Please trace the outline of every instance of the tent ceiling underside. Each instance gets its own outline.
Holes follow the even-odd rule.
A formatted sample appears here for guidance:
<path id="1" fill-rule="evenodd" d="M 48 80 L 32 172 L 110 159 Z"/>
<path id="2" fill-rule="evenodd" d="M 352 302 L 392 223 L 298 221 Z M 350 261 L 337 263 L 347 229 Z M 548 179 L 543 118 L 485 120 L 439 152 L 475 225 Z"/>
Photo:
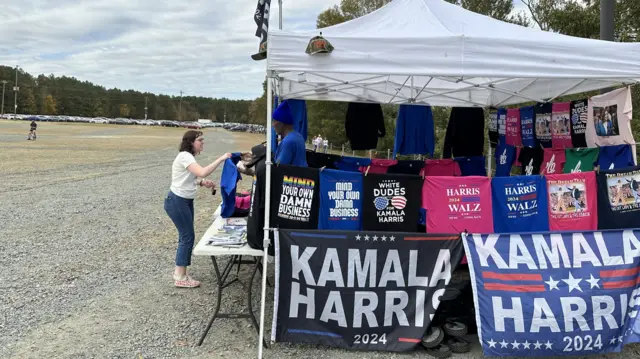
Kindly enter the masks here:
<path id="1" fill-rule="evenodd" d="M 640 79 L 563 79 L 521 78 L 517 79 L 503 78 L 468 78 L 464 79 L 447 77 L 368 75 L 364 74 L 352 75 L 303 72 L 276 72 L 274 75 L 276 82 L 274 87 L 281 98 L 295 98 L 309 100 L 352 102 L 365 102 L 395 104 L 417 104 L 434 106 L 473 107 L 505 106 L 529 102 L 547 102 L 563 96 L 617 86 L 638 83 Z"/>

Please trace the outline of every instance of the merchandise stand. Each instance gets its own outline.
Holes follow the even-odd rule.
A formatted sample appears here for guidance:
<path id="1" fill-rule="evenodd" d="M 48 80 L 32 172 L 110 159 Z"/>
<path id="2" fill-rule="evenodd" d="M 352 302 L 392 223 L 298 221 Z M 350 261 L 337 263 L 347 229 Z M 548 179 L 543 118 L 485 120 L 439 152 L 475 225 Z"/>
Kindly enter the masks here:
<path id="1" fill-rule="evenodd" d="M 333 52 L 310 55 L 304 51 L 312 37 L 319 35 L 319 30 L 295 32 L 270 31 L 268 35 L 267 64 L 267 129 L 272 125 L 272 97 L 275 91 L 281 100 L 290 99 L 458 107 L 502 107 L 531 101 L 550 102 L 562 96 L 613 87 L 640 83 L 640 43 L 619 43 L 572 37 L 507 23 L 474 13 L 441 0 L 395 0 L 376 11 L 351 21 L 322 29 L 322 36 L 334 46 Z M 272 149 L 271 131 L 267 131 L 264 249 L 269 247 L 270 218 Z M 262 358 L 266 293 L 267 250 L 264 251 L 258 358 Z"/>

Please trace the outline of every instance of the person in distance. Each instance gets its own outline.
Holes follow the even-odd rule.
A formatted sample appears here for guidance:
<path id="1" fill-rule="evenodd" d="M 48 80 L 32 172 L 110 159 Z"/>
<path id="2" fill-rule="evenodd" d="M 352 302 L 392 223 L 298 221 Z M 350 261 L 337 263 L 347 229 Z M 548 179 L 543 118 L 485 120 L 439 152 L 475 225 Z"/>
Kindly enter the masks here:
<path id="1" fill-rule="evenodd" d="M 194 288 L 199 286 L 200 282 L 188 275 L 187 268 L 191 263 L 191 256 L 195 239 L 194 222 L 194 201 L 198 186 L 211 189 L 215 188 L 214 182 L 204 179 L 214 172 L 226 159 L 231 158 L 231 153 L 226 153 L 205 167 L 197 163 L 195 156 L 202 152 L 204 148 L 204 139 L 202 131 L 189 130 L 184 134 L 179 148 L 179 152 L 172 164 L 172 177 L 170 189 L 164 200 L 164 209 L 178 230 L 178 243 L 175 262 L 176 266 L 173 276 L 175 287 Z"/>

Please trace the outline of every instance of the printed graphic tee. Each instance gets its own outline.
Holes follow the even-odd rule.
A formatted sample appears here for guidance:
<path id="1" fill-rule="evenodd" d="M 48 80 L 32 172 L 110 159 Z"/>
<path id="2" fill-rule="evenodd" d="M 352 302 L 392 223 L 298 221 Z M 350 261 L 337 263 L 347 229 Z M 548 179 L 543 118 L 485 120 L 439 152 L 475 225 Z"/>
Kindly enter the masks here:
<path id="1" fill-rule="evenodd" d="M 599 154 L 599 148 L 577 148 L 575 149 L 566 149 L 565 151 L 566 161 L 563 169 L 563 173 L 573 173 L 593 171 L 596 162 Z"/>
<path id="2" fill-rule="evenodd" d="M 494 232 L 498 233 L 521 232 L 545 232 L 549 231 L 546 185 L 545 177 L 539 176 L 515 176 L 507 178 L 494 178 L 491 180 L 492 192 L 492 198 L 494 221 Z"/>
<path id="3" fill-rule="evenodd" d="M 540 169 L 542 164 L 544 153 L 542 148 L 536 147 L 533 148 L 526 147 L 522 148 L 518 157 L 518 160 L 521 164 L 521 173 L 524 175 L 533 175 L 540 174 Z"/>
<path id="4" fill-rule="evenodd" d="M 572 173 L 546 176 L 547 184 L 549 219 L 549 227 L 550 231 L 577 231 L 596 230 L 598 226 L 597 195 L 597 188 L 595 172 Z"/>
<path id="5" fill-rule="evenodd" d="M 631 93 L 630 87 L 615 90 L 608 93 L 590 98 L 588 104 L 588 112 L 586 134 L 586 140 L 588 147 L 615 145 L 624 144 L 634 144 L 634 140 L 631 129 L 632 110 Z M 634 162 L 637 161 L 635 155 L 635 145 L 633 145 Z"/>
<path id="6" fill-rule="evenodd" d="M 566 161 L 564 149 L 551 149 L 545 148 L 544 153 L 543 162 L 541 168 L 541 174 L 545 175 L 550 174 L 559 174 L 563 173 L 564 165 Z"/>
<path id="7" fill-rule="evenodd" d="M 318 229 L 319 194 L 319 170 L 317 169 L 290 166 L 286 165 L 278 165 L 273 168 L 271 199 L 271 217 L 276 228 L 297 229 Z"/>
<path id="8" fill-rule="evenodd" d="M 498 143 L 498 112 L 496 108 L 491 108 L 489 112 L 489 141 L 492 148 L 496 148 L 496 147 Z"/>
<path id="9" fill-rule="evenodd" d="M 320 204 L 318 222 L 318 229 L 339 230 L 361 230 L 362 208 L 363 182 L 363 175 L 359 173 L 326 169 L 320 172 Z"/>
<path id="10" fill-rule="evenodd" d="M 535 136 L 534 124 L 535 120 L 535 112 L 533 106 L 526 107 L 520 108 L 521 135 L 522 141 L 522 146 L 527 147 L 537 147 Z"/>
<path id="11" fill-rule="evenodd" d="M 466 230 L 470 233 L 493 233 L 493 221 L 491 191 L 491 183 L 489 177 L 472 176 L 470 177 L 425 177 L 422 193 L 424 206 L 426 210 L 427 224 L 427 233 L 460 233 Z"/>
<path id="12" fill-rule="evenodd" d="M 600 171 L 605 170 L 622 169 L 635 166 L 633 158 L 631 146 L 629 145 L 617 145 L 613 146 L 606 146 L 600 147 L 598 159 L 598 164 Z"/>
<path id="13" fill-rule="evenodd" d="M 534 107 L 535 113 L 535 130 L 536 138 L 538 142 L 542 147 L 547 148 L 552 147 L 552 103 L 539 103 Z"/>
<path id="14" fill-rule="evenodd" d="M 520 110 L 519 109 L 507 109 L 506 126 L 506 144 L 513 146 L 518 146 L 522 145 L 521 138 Z"/>
<path id="15" fill-rule="evenodd" d="M 588 100 L 586 99 L 571 101 L 570 111 L 571 117 L 571 133 L 572 143 L 573 147 L 578 148 L 582 148 L 587 147 L 586 139 L 585 135 L 587 123 L 588 113 Z"/>
<path id="16" fill-rule="evenodd" d="M 640 221 L 640 167 L 634 167 L 622 170 L 602 171 L 597 175 L 598 195 L 598 229 L 608 229 L 637 228 Z"/>
<path id="17" fill-rule="evenodd" d="M 422 180 L 420 176 L 402 175 L 391 175 L 369 174 L 364 177 L 364 183 L 362 229 L 372 231 L 396 231 L 415 232 L 419 223 L 421 199 L 417 194 L 421 191 Z"/>
<path id="18" fill-rule="evenodd" d="M 495 177 L 501 177 L 510 176 L 512 166 L 516 156 L 516 148 L 512 146 L 506 145 L 500 145 L 496 150 L 495 154 L 496 166 Z"/>
<path id="19" fill-rule="evenodd" d="M 460 157 L 453 159 L 459 164 L 462 176 L 487 176 L 484 156 L 475 156 L 471 157 Z"/>
<path id="20" fill-rule="evenodd" d="M 420 174 L 423 176 L 462 176 L 461 170 L 459 164 L 455 160 L 449 159 L 442 159 L 440 160 L 425 160 L 423 169 Z"/>
<path id="21" fill-rule="evenodd" d="M 572 147 L 572 140 L 570 126 L 570 102 L 566 102 L 562 103 L 553 103 L 552 108 L 552 147 L 561 149 L 570 148 Z"/>
<path id="22" fill-rule="evenodd" d="M 503 108 L 499 108 L 497 112 L 498 130 L 498 141 L 499 145 L 501 143 L 505 144 L 506 138 L 506 127 L 507 109 Z"/>

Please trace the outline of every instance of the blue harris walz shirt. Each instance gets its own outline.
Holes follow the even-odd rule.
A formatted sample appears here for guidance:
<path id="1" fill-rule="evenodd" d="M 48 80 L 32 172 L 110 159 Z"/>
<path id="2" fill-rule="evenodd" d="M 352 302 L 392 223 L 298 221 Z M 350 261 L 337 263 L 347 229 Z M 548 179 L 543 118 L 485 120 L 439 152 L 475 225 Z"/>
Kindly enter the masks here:
<path id="1" fill-rule="evenodd" d="M 494 232 L 499 233 L 522 232 L 544 232 L 549 231 L 546 181 L 543 176 L 513 176 L 511 177 L 494 177 L 491 182 L 492 188 L 492 198 L 494 225 Z"/>
<path id="2" fill-rule="evenodd" d="M 293 131 L 286 135 L 277 148 L 275 156 L 275 162 L 278 164 L 291 165 L 301 167 L 307 167 L 305 143 L 304 139 L 301 134 L 295 131 Z"/>
<path id="3" fill-rule="evenodd" d="M 318 223 L 318 229 L 341 230 L 361 230 L 362 207 L 363 175 L 358 172 L 353 172 L 325 169 L 320 172 L 320 205 Z"/>
<path id="4" fill-rule="evenodd" d="M 536 147 L 535 132 L 534 128 L 535 120 L 535 111 L 533 105 L 528 107 L 524 107 L 520 109 L 521 127 L 521 131 L 522 145 L 525 147 Z"/>

